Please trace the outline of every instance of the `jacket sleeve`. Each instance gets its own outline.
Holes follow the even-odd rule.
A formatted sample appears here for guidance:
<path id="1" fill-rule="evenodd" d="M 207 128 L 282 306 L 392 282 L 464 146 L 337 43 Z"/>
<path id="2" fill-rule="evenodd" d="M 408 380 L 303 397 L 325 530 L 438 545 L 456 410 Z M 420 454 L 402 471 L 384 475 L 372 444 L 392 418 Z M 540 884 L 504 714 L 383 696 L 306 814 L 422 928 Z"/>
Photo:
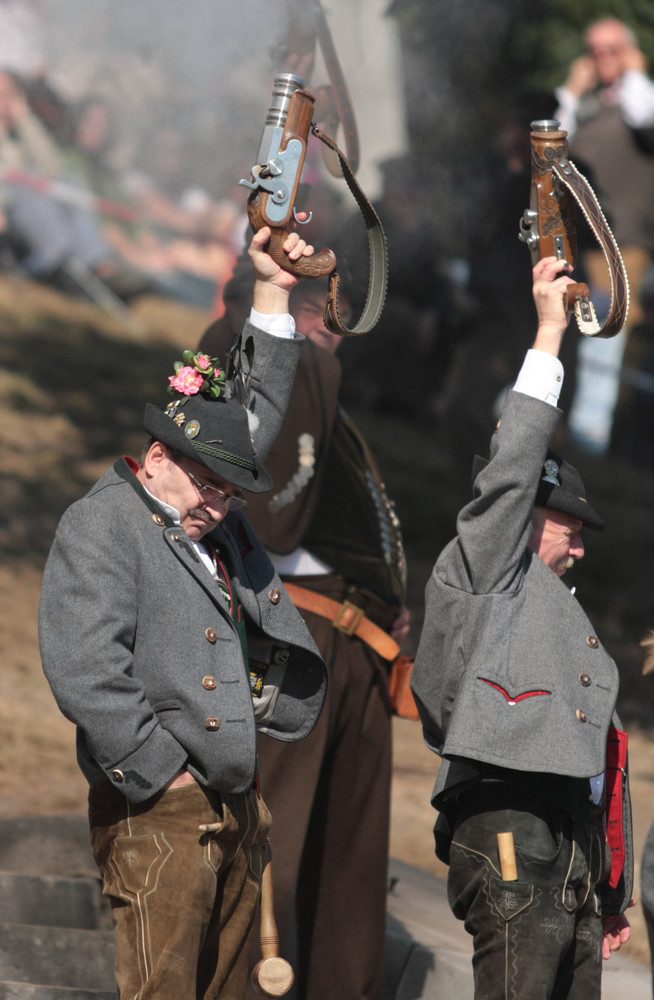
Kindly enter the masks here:
<path id="1" fill-rule="evenodd" d="M 91 755 L 110 781 L 115 769 L 121 772 L 119 789 L 136 802 L 157 792 L 187 761 L 187 753 L 170 732 L 163 728 L 146 696 L 144 686 L 133 670 L 133 649 L 138 623 L 138 602 L 134 546 L 127 541 L 125 526 L 107 520 L 97 508 L 93 498 L 86 498 L 70 507 L 62 518 L 45 568 L 39 614 L 39 632 L 43 667 L 57 703 L 65 716 L 79 727 Z"/>
<path id="2" fill-rule="evenodd" d="M 531 529 L 531 522 L 535 498 L 542 467 L 554 429 L 561 413 L 557 408 L 527 395 L 511 390 L 507 396 L 499 423 L 491 444 L 491 459 L 475 478 L 472 499 L 460 512 L 457 522 L 457 539 L 445 550 L 444 557 L 436 564 L 436 571 L 444 583 L 474 594 L 491 594 L 519 588 L 525 563 L 524 558 Z"/>
<path id="3" fill-rule="evenodd" d="M 301 334 L 291 338 L 278 337 L 264 332 L 246 321 L 239 343 L 239 362 L 243 376 L 249 386 L 249 399 L 245 401 L 252 415 L 251 431 L 258 458 L 263 461 L 279 431 L 287 408 L 304 338 Z"/>

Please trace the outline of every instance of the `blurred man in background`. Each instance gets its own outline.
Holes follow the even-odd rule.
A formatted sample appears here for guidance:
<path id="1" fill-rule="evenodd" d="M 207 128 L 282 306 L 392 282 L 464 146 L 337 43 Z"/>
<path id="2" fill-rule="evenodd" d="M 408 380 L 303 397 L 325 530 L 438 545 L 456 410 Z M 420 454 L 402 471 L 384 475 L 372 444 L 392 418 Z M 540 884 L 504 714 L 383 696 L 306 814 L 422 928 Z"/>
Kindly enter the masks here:
<path id="1" fill-rule="evenodd" d="M 612 17 L 593 22 L 585 32 L 587 52 L 572 63 L 566 82 L 555 92 L 560 104 L 555 115 L 568 134 L 571 159 L 589 176 L 621 251 L 629 279 L 631 295 L 629 314 L 624 332 L 611 339 L 582 338 L 581 347 L 576 397 L 568 419 L 575 443 L 589 451 L 602 452 L 609 448 L 615 408 L 620 388 L 620 370 L 630 327 L 641 320 L 639 289 L 650 263 L 654 246 L 654 84 L 646 74 L 647 61 L 628 25 Z M 607 313 L 610 293 L 608 270 L 600 249 L 586 250 L 582 260 L 598 315 Z"/>

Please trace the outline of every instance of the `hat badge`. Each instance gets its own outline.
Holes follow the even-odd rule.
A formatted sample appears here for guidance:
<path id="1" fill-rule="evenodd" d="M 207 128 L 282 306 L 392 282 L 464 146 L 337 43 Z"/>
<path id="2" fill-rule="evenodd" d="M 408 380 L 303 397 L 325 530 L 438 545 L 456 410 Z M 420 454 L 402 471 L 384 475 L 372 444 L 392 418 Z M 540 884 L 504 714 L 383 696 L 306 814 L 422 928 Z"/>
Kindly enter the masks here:
<path id="1" fill-rule="evenodd" d="M 556 486 L 560 486 L 559 471 L 559 465 L 553 460 L 549 459 L 545 461 L 543 468 L 545 473 L 542 477 L 542 481 Z"/>

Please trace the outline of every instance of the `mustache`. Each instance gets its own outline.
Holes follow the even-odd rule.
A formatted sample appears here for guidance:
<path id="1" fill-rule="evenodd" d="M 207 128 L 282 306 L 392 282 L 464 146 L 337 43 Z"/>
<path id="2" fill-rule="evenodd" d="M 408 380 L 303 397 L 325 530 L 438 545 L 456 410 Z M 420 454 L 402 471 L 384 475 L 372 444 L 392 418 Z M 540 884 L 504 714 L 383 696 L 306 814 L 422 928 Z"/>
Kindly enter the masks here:
<path id="1" fill-rule="evenodd" d="M 210 524 L 217 523 L 211 515 L 203 508 L 199 507 L 189 510 L 189 516 L 197 517 L 205 521 Z"/>

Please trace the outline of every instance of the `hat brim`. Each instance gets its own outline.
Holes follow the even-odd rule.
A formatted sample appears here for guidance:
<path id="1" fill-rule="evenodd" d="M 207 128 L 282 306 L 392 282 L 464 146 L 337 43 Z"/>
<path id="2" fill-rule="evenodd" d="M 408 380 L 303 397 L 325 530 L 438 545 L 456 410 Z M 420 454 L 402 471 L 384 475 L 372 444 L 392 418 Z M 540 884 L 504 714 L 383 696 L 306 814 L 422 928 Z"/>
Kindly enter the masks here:
<path id="1" fill-rule="evenodd" d="M 584 498 L 560 485 L 553 484 L 540 480 L 535 500 L 535 505 L 563 513 L 582 521 L 584 526 L 595 530 L 604 530 L 605 522 L 589 503 Z M 488 464 L 489 460 L 477 454 L 473 460 L 473 483 L 477 476 Z M 569 463 L 565 463 L 566 468 L 574 471 L 575 478 L 579 478 L 579 474 Z"/>
<path id="2" fill-rule="evenodd" d="M 542 507 L 560 512 L 582 521 L 583 525 L 594 530 L 604 530 L 605 524 L 603 520 L 590 504 L 582 497 L 578 496 L 562 487 L 540 481 L 535 504 Z"/>

